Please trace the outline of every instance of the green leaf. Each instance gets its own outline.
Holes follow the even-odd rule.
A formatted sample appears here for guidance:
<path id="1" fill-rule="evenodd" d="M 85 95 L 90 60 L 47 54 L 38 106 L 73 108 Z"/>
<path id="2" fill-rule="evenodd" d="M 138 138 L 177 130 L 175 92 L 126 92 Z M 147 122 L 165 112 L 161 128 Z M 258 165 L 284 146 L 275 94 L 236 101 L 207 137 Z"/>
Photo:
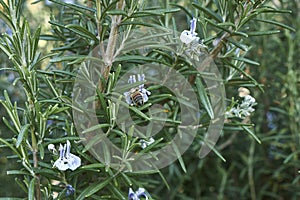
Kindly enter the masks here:
<path id="1" fill-rule="evenodd" d="M 57 0 L 51 0 L 51 2 L 53 2 L 57 4 L 58 4 L 71 8 L 76 11 L 85 15 L 89 18 L 92 19 L 94 18 L 94 15 L 92 14 L 88 14 L 90 13 L 94 13 L 95 11 L 94 9 L 84 6 L 80 4 L 72 4 L 64 3 L 63 1 Z"/>
<path id="2" fill-rule="evenodd" d="M 243 32 L 238 31 L 234 31 L 232 34 L 233 36 L 236 35 L 240 36 L 245 37 L 247 38 L 248 36 L 249 35 Z"/>
<path id="3" fill-rule="evenodd" d="M 21 155 L 16 148 L 13 147 L 15 146 L 13 146 L 5 140 L 0 137 L 0 142 L 4 143 L 7 147 L 9 147 L 19 158 L 23 157 Z"/>
<path id="4" fill-rule="evenodd" d="M 31 38 L 33 45 L 32 43 L 31 54 L 31 58 L 29 59 L 33 59 L 35 54 L 37 53 L 38 46 L 40 33 L 41 33 L 41 27 L 38 27 L 35 32 L 32 38 Z"/>
<path id="5" fill-rule="evenodd" d="M 87 59 L 87 56 L 81 55 L 73 55 L 71 56 L 61 56 L 50 59 L 50 62 L 61 62 L 68 61 L 72 61 L 80 59 L 83 61 L 83 60 Z"/>
<path id="6" fill-rule="evenodd" d="M 171 3 L 170 5 L 177 7 L 178 7 L 182 10 L 191 18 L 193 17 L 193 13 L 190 12 L 189 9 L 188 9 L 184 6 L 178 5 L 180 4 L 175 4 Z"/>
<path id="7" fill-rule="evenodd" d="M 159 173 L 159 170 L 154 170 L 153 168 L 153 170 L 139 171 L 133 172 L 135 171 L 131 172 L 128 172 L 128 174 L 137 175 L 149 175 Z"/>
<path id="8" fill-rule="evenodd" d="M 299 151 L 296 151 L 292 153 L 288 156 L 286 158 L 283 163 L 286 164 L 287 163 L 295 157 L 293 156 L 297 156 L 295 155 L 299 154 Z"/>
<path id="9" fill-rule="evenodd" d="M 213 21 L 209 19 L 205 18 L 205 22 L 206 21 L 211 25 L 226 32 L 231 33 L 232 31 L 225 27 L 221 25 L 218 25 L 221 23 L 218 23 L 218 24 Z"/>
<path id="10" fill-rule="evenodd" d="M 83 134 L 94 131 L 100 129 L 108 127 L 110 127 L 110 124 L 98 124 L 96 125 L 91 127 L 87 129 L 82 132 Z"/>
<path id="11" fill-rule="evenodd" d="M 21 125 L 18 114 L 17 109 L 16 101 L 14 105 L 12 105 L 10 98 L 6 90 L 4 92 L 5 101 L 0 101 L 5 108 L 10 117 L 10 118 L 13 122 L 14 125 L 18 132 L 19 130 L 20 132 Z"/>
<path id="12" fill-rule="evenodd" d="M 48 146 L 46 145 L 53 143 L 51 144 L 62 143 L 66 143 L 67 140 L 71 140 L 70 141 L 74 140 L 78 140 L 82 139 L 80 137 L 71 136 L 67 137 L 53 139 L 51 138 L 47 138 L 43 139 L 48 142 L 47 143 L 43 145 Z"/>
<path id="13" fill-rule="evenodd" d="M 237 47 L 243 50 L 244 51 L 248 51 L 248 48 L 243 44 L 236 41 L 232 38 L 227 38 L 228 41 Z"/>
<path id="14" fill-rule="evenodd" d="M 280 30 L 271 30 L 267 31 L 261 31 L 251 32 L 247 32 L 248 36 L 263 36 L 268 35 L 277 34 L 281 32 Z"/>
<path id="15" fill-rule="evenodd" d="M 141 63 L 150 62 L 158 62 L 158 60 L 157 59 L 143 56 L 135 55 L 126 55 L 124 56 L 120 56 L 115 59 L 116 62 L 125 62 L 123 61 L 130 62 L 136 62 L 138 63 L 143 62 Z"/>
<path id="16" fill-rule="evenodd" d="M 43 34 L 45 35 L 40 35 L 40 40 L 53 41 L 58 41 L 61 39 L 57 36 L 55 35 L 51 35 Z"/>
<path id="17" fill-rule="evenodd" d="M 18 135 L 17 141 L 16 143 L 16 147 L 18 148 L 22 142 L 24 138 L 24 136 L 26 136 L 28 132 L 28 128 L 30 127 L 30 124 L 25 124 L 27 125 L 22 126 L 19 134 Z"/>
<path id="18" fill-rule="evenodd" d="M 296 31 L 295 29 L 289 26 L 282 23 L 271 20 L 261 19 L 254 19 L 257 21 L 266 23 L 276 25 L 284 28 L 294 32 Z"/>
<path id="19" fill-rule="evenodd" d="M 107 179 L 100 183 L 96 182 L 84 189 L 77 198 L 77 200 L 82 200 L 94 194 L 106 186 L 111 182 L 114 177 L 111 177 Z"/>
<path id="20" fill-rule="evenodd" d="M 99 170 L 99 168 L 104 168 L 105 166 L 105 164 L 99 163 L 94 163 L 96 164 L 91 164 L 82 166 L 81 169 L 95 169 Z"/>
<path id="21" fill-rule="evenodd" d="M 203 105 L 209 115 L 211 119 L 214 119 L 214 114 L 213 109 L 208 97 L 205 89 L 199 77 L 197 77 L 196 80 L 196 84 L 198 93 L 200 100 L 200 101 Z"/>
<path id="22" fill-rule="evenodd" d="M 17 136 L 18 132 L 10 123 L 4 116 L 2 119 L 2 120 L 7 127 L 15 134 L 16 134 Z"/>
<path id="23" fill-rule="evenodd" d="M 226 162 L 226 160 L 221 154 L 209 140 L 204 140 L 205 144 L 220 158 L 223 162 Z M 202 155 L 198 156 L 201 158 L 200 156 Z"/>
<path id="24" fill-rule="evenodd" d="M 38 144 L 39 151 L 40 153 L 40 157 L 42 161 L 44 158 L 44 156 L 45 154 L 43 145 L 40 143 L 41 144 Z"/>
<path id="25" fill-rule="evenodd" d="M 248 133 L 260 144 L 261 144 L 261 142 L 259 138 L 246 126 L 242 126 L 243 129 Z"/>
<path id="26" fill-rule="evenodd" d="M 29 175 L 31 174 L 26 171 L 16 170 L 9 170 L 5 173 L 7 173 L 7 175 Z"/>
<path id="27" fill-rule="evenodd" d="M 259 63 L 249 59 L 242 57 L 230 57 L 231 59 L 240 61 L 244 62 L 248 64 L 259 66 L 260 64 Z"/>
<path id="28" fill-rule="evenodd" d="M 240 28 L 252 19 L 256 17 L 258 14 L 259 13 L 256 12 L 252 13 L 248 16 L 247 16 L 241 20 L 238 26 L 238 30 Z"/>
<path id="29" fill-rule="evenodd" d="M 222 17 L 218 14 L 209 9 L 202 6 L 198 4 L 194 3 L 192 3 L 193 6 L 202 11 L 208 16 L 209 16 L 215 20 L 220 23 L 224 21 L 223 20 Z"/>
<path id="30" fill-rule="evenodd" d="M 162 9 L 148 10 L 138 11 L 132 14 L 131 17 L 137 18 L 138 17 L 154 16 L 157 15 L 163 15 L 167 13 L 172 13 L 180 11 L 179 7 L 174 9 Z"/>
<path id="31" fill-rule="evenodd" d="M 35 199 L 34 196 L 34 192 L 35 182 L 35 178 L 33 178 L 30 182 L 28 189 L 28 200 L 34 200 Z"/>
<path id="32" fill-rule="evenodd" d="M 110 188 L 117 197 L 119 199 L 126 199 L 126 198 L 122 193 L 122 191 L 113 184 L 109 184 L 110 186 Z"/>
<path id="33" fill-rule="evenodd" d="M 149 121 L 152 120 L 150 118 L 138 109 L 137 108 L 133 106 L 129 106 L 130 110 L 131 110 L 137 114 L 139 116 Z"/>
<path id="34" fill-rule="evenodd" d="M 264 7 L 256 9 L 257 12 L 260 13 L 287 13 L 291 14 L 293 12 L 290 10 L 278 9 L 272 8 L 274 7 L 265 6 Z"/>
<path id="35" fill-rule="evenodd" d="M 223 22 L 221 23 L 216 24 L 219 26 L 228 26 L 235 27 L 235 24 L 231 22 Z"/>
<path id="36" fill-rule="evenodd" d="M 66 28 L 86 38 L 94 41 L 97 41 L 96 35 L 95 35 L 89 31 L 85 28 L 79 25 L 75 24 L 68 24 L 70 25 L 66 25 Z"/>
<path id="37" fill-rule="evenodd" d="M 263 92 L 264 90 L 260 84 L 250 75 L 243 70 L 238 67 L 237 67 L 232 63 L 225 60 L 224 59 L 224 63 L 226 63 L 225 67 L 228 67 L 226 66 L 229 65 L 229 67 L 231 67 L 235 69 L 245 76 L 246 77 L 250 79 L 253 84 L 255 84 L 255 86 L 259 87 L 259 89 Z"/>
<path id="38" fill-rule="evenodd" d="M 100 90 L 98 86 L 96 90 L 97 94 L 98 100 L 100 100 L 101 106 L 101 110 L 102 108 L 105 112 L 107 120 L 109 118 L 108 109 L 107 101 L 106 101 L 104 96 L 102 92 Z"/>
<path id="39" fill-rule="evenodd" d="M 171 144 L 173 148 L 173 149 L 175 152 L 181 167 L 185 174 L 187 171 L 185 165 L 185 164 L 178 148 L 176 144 L 174 143 L 176 142 L 172 142 Z"/>

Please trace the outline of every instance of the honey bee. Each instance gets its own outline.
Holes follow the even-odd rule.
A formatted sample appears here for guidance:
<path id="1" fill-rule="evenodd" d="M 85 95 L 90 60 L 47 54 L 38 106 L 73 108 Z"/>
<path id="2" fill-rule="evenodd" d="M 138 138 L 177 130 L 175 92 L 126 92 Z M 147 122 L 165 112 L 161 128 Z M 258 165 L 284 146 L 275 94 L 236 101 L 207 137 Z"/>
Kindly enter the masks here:
<path id="1" fill-rule="evenodd" d="M 131 101 L 134 105 L 142 106 L 144 103 L 144 99 L 143 95 L 139 90 L 138 88 L 133 88 L 135 89 L 131 89 L 130 93 L 130 97 Z"/>
<path id="2" fill-rule="evenodd" d="M 125 92 L 124 94 L 126 102 L 130 105 L 141 106 L 146 102 L 148 101 L 148 96 L 152 93 L 150 92 L 144 88 L 144 84 L 142 84 L 138 86 L 138 87 L 130 89 L 129 92 Z M 129 84 L 135 83 L 136 81 L 135 75 L 131 75 L 128 81 Z M 145 76 L 143 73 L 142 75 L 138 74 L 138 81 L 143 81 L 145 80 Z"/>

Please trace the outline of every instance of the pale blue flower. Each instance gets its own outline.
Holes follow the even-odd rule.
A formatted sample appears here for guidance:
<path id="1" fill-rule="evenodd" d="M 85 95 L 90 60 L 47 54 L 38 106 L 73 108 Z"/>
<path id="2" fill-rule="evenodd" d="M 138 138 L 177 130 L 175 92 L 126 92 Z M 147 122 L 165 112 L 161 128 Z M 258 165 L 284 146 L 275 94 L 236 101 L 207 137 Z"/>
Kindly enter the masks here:
<path id="1" fill-rule="evenodd" d="M 190 31 L 191 35 L 195 36 L 198 34 L 195 32 L 196 28 L 196 22 L 197 22 L 196 18 L 193 18 L 190 22 Z"/>
<path id="2" fill-rule="evenodd" d="M 66 185 L 65 189 L 66 187 L 66 196 L 70 196 L 74 194 L 75 193 L 75 189 L 71 186 L 73 185 L 68 185 L 70 184 Z"/>
<path id="3" fill-rule="evenodd" d="M 144 199 L 148 200 L 148 196 L 146 195 L 145 190 L 144 188 L 140 188 L 135 192 L 130 188 L 129 187 L 128 200 L 140 200 L 140 198 L 146 198 Z"/>
<path id="4" fill-rule="evenodd" d="M 266 115 L 268 124 L 268 128 L 271 130 L 273 130 L 277 128 L 277 126 L 275 122 L 276 118 L 276 115 L 273 113 L 269 111 L 266 113 Z"/>
<path id="5" fill-rule="evenodd" d="M 59 157 L 55 162 L 53 166 L 53 167 L 57 167 L 59 170 L 64 171 L 68 169 L 70 169 L 73 171 L 78 168 L 81 164 L 81 159 L 77 156 L 71 153 L 70 152 L 71 145 L 69 141 L 67 139 L 67 142 L 63 147 L 60 143 L 59 152 L 60 152 Z"/>

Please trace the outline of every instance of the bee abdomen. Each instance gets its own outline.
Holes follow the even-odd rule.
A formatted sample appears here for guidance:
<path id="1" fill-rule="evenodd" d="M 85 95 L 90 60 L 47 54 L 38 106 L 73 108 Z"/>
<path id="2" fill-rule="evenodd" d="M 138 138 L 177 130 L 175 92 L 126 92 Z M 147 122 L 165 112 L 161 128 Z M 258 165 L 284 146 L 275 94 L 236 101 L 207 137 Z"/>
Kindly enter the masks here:
<path id="1" fill-rule="evenodd" d="M 140 106 L 144 104 L 144 102 L 142 94 L 139 92 L 137 92 L 133 94 L 132 93 L 131 98 L 133 103 Z"/>

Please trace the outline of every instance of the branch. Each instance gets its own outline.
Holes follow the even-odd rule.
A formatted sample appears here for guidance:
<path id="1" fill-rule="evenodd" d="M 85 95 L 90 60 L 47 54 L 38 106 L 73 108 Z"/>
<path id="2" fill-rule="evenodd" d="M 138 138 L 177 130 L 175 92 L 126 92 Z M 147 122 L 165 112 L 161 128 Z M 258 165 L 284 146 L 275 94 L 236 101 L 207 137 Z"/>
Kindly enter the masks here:
<path id="1" fill-rule="evenodd" d="M 227 31 L 226 33 L 224 33 L 220 39 L 219 43 L 217 45 L 210 53 L 211 56 L 214 60 L 218 55 L 219 53 L 227 42 L 227 38 L 230 37 L 231 33 L 230 35 Z"/>
<path id="2" fill-rule="evenodd" d="M 122 18 L 122 16 L 120 15 L 115 15 L 111 17 L 111 28 L 108 40 L 108 43 L 107 48 L 104 54 L 102 54 L 105 65 L 101 70 L 101 73 L 105 81 L 109 80 L 108 79 L 108 76 L 112 66 L 114 59 L 114 53 L 115 51 L 118 34 L 119 26 L 121 22 Z M 117 3 L 116 8 L 118 10 L 124 10 L 125 4 L 125 0 L 121 0 Z M 101 81 L 102 80 L 99 80 L 98 87 L 102 92 L 104 91 L 104 87 Z M 104 46 L 103 49 L 100 45 L 100 51 L 103 53 L 102 51 L 104 51 Z M 100 25 L 98 25 L 98 28 L 100 28 Z"/>

